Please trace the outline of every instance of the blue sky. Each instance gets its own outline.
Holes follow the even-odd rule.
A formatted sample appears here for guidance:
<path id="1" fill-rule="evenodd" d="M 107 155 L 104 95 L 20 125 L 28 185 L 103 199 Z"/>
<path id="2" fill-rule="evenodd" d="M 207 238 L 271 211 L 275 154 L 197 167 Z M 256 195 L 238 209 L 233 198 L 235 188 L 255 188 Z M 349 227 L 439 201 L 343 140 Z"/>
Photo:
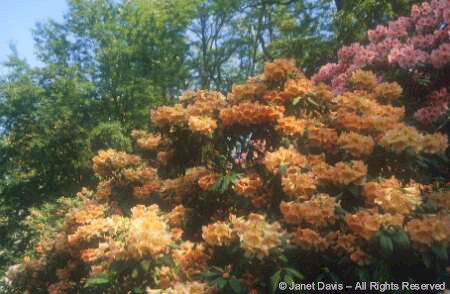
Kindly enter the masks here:
<path id="1" fill-rule="evenodd" d="M 25 59 L 33 66 L 40 65 L 34 54 L 34 43 L 31 31 L 35 26 L 36 22 L 40 22 L 52 19 L 61 21 L 68 8 L 65 0 L 0 0 L 0 63 L 4 62 L 10 53 L 9 45 L 12 41 L 16 46 L 20 57 Z"/>

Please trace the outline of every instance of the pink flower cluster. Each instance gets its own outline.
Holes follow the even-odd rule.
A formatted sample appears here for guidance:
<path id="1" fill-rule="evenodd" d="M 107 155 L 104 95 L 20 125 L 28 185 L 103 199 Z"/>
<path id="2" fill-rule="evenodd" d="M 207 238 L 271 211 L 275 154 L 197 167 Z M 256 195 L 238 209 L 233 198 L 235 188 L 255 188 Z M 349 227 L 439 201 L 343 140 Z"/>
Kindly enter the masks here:
<path id="1" fill-rule="evenodd" d="M 413 5 L 410 17 L 400 17 L 396 20 L 389 22 L 387 26 L 378 25 L 375 29 L 368 32 L 369 44 L 364 46 L 357 43 L 341 48 L 338 53 L 338 62 L 325 65 L 313 77 L 313 81 L 330 83 L 335 93 L 340 93 L 346 90 L 347 82 L 353 71 L 368 65 L 375 65 L 396 66 L 409 70 L 421 65 L 431 64 L 435 68 L 441 68 L 450 62 L 450 46 L 449 41 L 450 33 L 448 24 L 450 16 L 450 0 L 432 0 L 431 3 L 425 2 L 421 6 Z"/>
<path id="2" fill-rule="evenodd" d="M 445 114 L 449 111 L 450 95 L 446 87 L 441 89 L 441 90 L 433 92 L 429 97 L 430 105 L 422 108 L 417 111 L 414 116 L 418 121 L 424 124 L 428 124 L 436 120 L 440 117 Z"/>

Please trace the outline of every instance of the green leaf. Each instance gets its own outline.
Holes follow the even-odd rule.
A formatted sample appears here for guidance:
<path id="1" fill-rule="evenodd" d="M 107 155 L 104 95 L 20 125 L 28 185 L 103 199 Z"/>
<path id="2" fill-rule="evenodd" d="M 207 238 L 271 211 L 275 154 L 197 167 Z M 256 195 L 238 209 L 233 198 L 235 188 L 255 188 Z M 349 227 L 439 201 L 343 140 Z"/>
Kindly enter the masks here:
<path id="1" fill-rule="evenodd" d="M 280 261 L 285 262 L 283 263 L 288 263 L 288 260 L 286 256 L 284 255 L 280 255 L 279 257 Z"/>
<path id="2" fill-rule="evenodd" d="M 221 190 L 222 193 L 226 191 L 227 191 L 228 187 L 230 183 L 230 177 L 231 176 L 227 175 L 223 177 L 223 182 Z"/>
<path id="3" fill-rule="evenodd" d="M 109 280 L 107 276 L 103 276 L 101 277 L 97 277 L 91 278 L 87 280 L 84 286 L 85 288 L 89 287 L 94 286 L 104 285 L 109 283 Z"/>
<path id="4" fill-rule="evenodd" d="M 288 274 L 285 274 L 283 279 L 285 283 L 286 282 L 288 285 L 292 285 L 294 282 L 294 280 L 292 276 Z"/>
<path id="5" fill-rule="evenodd" d="M 227 282 L 224 278 L 220 277 L 222 278 L 218 278 L 217 281 L 217 287 L 220 289 L 224 288 L 227 283 Z"/>
<path id="6" fill-rule="evenodd" d="M 215 278 L 221 275 L 218 273 L 216 273 L 208 271 L 208 272 L 203 273 L 202 276 L 207 279 L 210 279 Z"/>
<path id="7" fill-rule="evenodd" d="M 317 107 L 320 107 L 317 102 L 315 102 L 312 98 L 308 97 L 307 100 L 307 101 Z"/>
<path id="8" fill-rule="evenodd" d="M 223 177 L 222 177 L 212 186 L 211 190 L 215 192 L 217 192 L 221 186 L 222 185 Z"/>
<path id="9" fill-rule="evenodd" d="M 287 170 L 287 166 L 282 164 L 283 165 L 280 165 L 279 171 L 282 176 L 286 174 Z"/>
<path id="10" fill-rule="evenodd" d="M 149 271 L 151 263 L 152 262 L 148 260 L 144 260 L 141 262 L 141 266 L 144 271 L 147 272 Z"/>
<path id="11" fill-rule="evenodd" d="M 235 293 L 241 293 L 242 291 L 242 287 L 239 281 L 233 276 L 229 281 L 229 284 L 231 288 L 232 288 Z"/>
<path id="12" fill-rule="evenodd" d="M 275 293 L 278 288 L 281 277 L 281 272 L 279 269 L 278 271 L 274 273 L 270 279 L 271 283 L 271 293 Z"/>
<path id="13" fill-rule="evenodd" d="M 134 280 L 135 279 L 138 277 L 139 273 L 137 269 L 134 269 L 132 272 L 131 276 Z"/>
<path id="14" fill-rule="evenodd" d="M 441 244 L 441 245 L 434 244 L 432 247 L 432 251 L 439 259 L 446 260 L 448 259 L 447 246 Z"/>
<path id="15" fill-rule="evenodd" d="M 392 239 L 397 246 L 401 249 L 405 249 L 409 248 L 410 244 L 410 241 L 408 235 L 403 231 L 397 231 L 392 237 Z"/>
<path id="16" fill-rule="evenodd" d="M 380 234 L 379 238 L 379 242 L 382 252 L 385 256 L 390 256 L 393 252 L 393 243 L 390 237 L 389 237 L 384 234 Z"/>
<path id="17" fill-rule="evenodd" d="M 243 175 L 242 173 L 234 173 L 231 177 L 231 182 L 234 184 L 236 184 Z"/>
<path id="18" fill-rule="evenodd" d="M 292 268 L 285 268 L 285 269 L 287 272 L 300 280 L 304 280 L 305 278 L 303 274 L 302 274 L 298 271 Z"/>
<path id="19" fill-rule="evenodd" d="M 300 102 L 301 98 L 302 97 L 297 97 L 293 100 L 292 105 L 296 106 L 294 105 L 296 105 Z"/>

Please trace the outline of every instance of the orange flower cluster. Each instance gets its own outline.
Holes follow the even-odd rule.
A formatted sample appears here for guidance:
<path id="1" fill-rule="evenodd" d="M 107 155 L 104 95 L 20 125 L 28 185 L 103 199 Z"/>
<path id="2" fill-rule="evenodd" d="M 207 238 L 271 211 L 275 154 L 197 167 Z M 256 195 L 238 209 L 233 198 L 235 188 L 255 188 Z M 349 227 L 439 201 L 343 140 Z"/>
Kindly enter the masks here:
<path id="1" fill-rule="evenodd" d="M 406 224 L 406 229 L 412 241 L 420 248 L 430 248 L 434 243 L 447 244 L 450 242 L 450 215 L 447 213 L 441 213 L 439 214 L 425 217 L 422 219 L 413 219 Z"/>
<path id="2" fill-rule="evenodd" d="M 112 228 L 110 223 L 107 218 L 100 218 L 93 220 L 89 223 L 85 225 L 79 226 L 74 233 L 68 236 L 68 241 L 70 245 L 74 247 L 84 241 L 88 241 L 92 239 L 97 236 L 99 238 L 101 234 L 109 232 Z"/>
<path id="3" fill-rule="evenodd" d="M 177 206 L 173 208 L 167 216 L 169 225 L 172 227 L 181 227 L 184 222 L 186 213 L 186 208 L 182 205 L 177 205 Z"/>
<path id="4" fill-rule="evenodd" d="M 104 217 L 107 209 L 106 205 L 93 202 L 85 204 L 81 207 L 74 210 L 69 213 L 66 218 L 66 224 L 82 225 L 87 224 L 91 222 L 96 219 Z"/>
<path id="5" fill-rule="evenodd" d="M 322 127 L 310 127 L 312 128 L 308 128 L 308 142 L 313 145 L 321 147 L 328 150 L 332 150 L 336 147 L 337 137 L 338 139 L 337 131 L 334 129 Z"/>
<path id="6" fill-rule="evenodd" d="M 383 82 L 385 83 L 381 83 L 376 86 L 373 92 L 376 99 L 385 100 L 390 102 L 398 100 L 402 95 L 403 91 L 403 90 L 399 84 L 395 82 L 390 83 L 388 82 Z"/>
<path id="7" fill-rule="evenodd" d="M 165 126 L 178 125 L 189 128 L 193 132 L 205 135 L 211 135 L 217 127 L 217 112 L 225 106 L 225 98 L 221 93 L 212 91 L 186 91 L 180 98 L 181 103 L 171 107 L 165 106 L 160 107 L 152 112 L 152 121 L 159 126 Z"/>
<path id="8" fill-rule="evenodd" d="M 211 135 L 217 127 L 217 121 L 209 117 L 203 116 L 190 116 L 188 122 L 189 127 L 193 132 L 197 132 L 201 134 L 207 135 Z"/>
<path id="9" fill-rule="evenodd" d="M 282 176 L 282 188 L 285 193 L 298 199 L 309 199 L 313 193 L 316 189 L 318 182 L 317 178 L 315 176 L 312 172 L 303 173 L 299 167 L 295 166 L 290 166 L 287 170 L 286 174 Z"/>
<path id="10" fill-rule="evenodd" d="M 354 91 L 355 92 L 346 92 L 336 98 L 335 102 L 339 103 L 339 109 L 342 110 L 363 113 L 362 118 L 369 127 L 374 115 L 379 116 L 385 117 L 389 117 L 393 121 L 397 122 L 403 119 L 405 114 L 405 110 L 404 107 L 394 107 L 390 105 L 382 105 L 375 101 L 370 94 L 371 93 Z"/>
<path id="11" fill-rule="evenodd" d="M 150 196 L 153 192 L 158 191 L 161 186 L 162 185 L 158 182 L 149 182 L 151 183 L 147 183 L 142 186 L 134 187 L 133 191 L 133 195 L 137 197 L 137 198 L 144 199 Z"/>
<path id="12" fill-rule="evenodd" d="M 139 205 L 132 208 L 131 211 L 132 215 L 129 233 L 127 239 L 128 249 L 133 257 L 141 257 L 149 255 L 154 257 L 166 252 L 168 249 L 168 245 L 172 243 L 172 236 L 165 220 L 159 216 L 160 212 L 158 205 L 152 205 L 147 207 L 143 205 Z"/>
<path id="13" fill-rule="evenodd" d="M 417 207 L 422 204 L 421 194 L 419 189 L 417 186 L 413 185 L 405 187 L 400 187 L 400 185 L 394 178 L 389 181 L 379 183 L 377 182 L 369 182 L 364 185 L 364 193 L 369 203 L 378 205 L 380 207 L 386 212 L 397 213 L 404 215 L 410 214 Z"/>
<path id="14" fill-rule="evenodd" d="M 158 173 L 157 169 L 149 167 L 139 167 L 137 168 L 127 168 L 122 171 L 123 176 L 128 180 L 126 181 L 133 182 L 131 183 L 139 182 L 144 183 L 150 181 L 158 181 Z"/>
<path id="15" fill-rule="evenodd" d="M 180 99 L 180 101 L 185 102 L 191 102 L 187 107 L 187 113 L 191 116 L 208 116 L 212 117 L 215 112 L 219 110 L 225 106 L 225 98 L 220 92 L 210 91 L 203 91 L 186 91 Z"/>
<path id="16" fill-rule="evenodd" d="M 306 223 L 316 228 L 322 228 L 334 224 L 336 221 L 335 209 L 341 205 L 335 201 L 336 199 L 326 194 L 317 194 L 307 201 L 301 203 L 291 202 L 281 202 L 280 207 L 280 211 L 282 212 L 284 220 L 288 223 L 295 224 L 299 224 Z"/>
<path id="17" fill-rule="evenodd" d="M 181 104 L 177 104 L 174 106 L 163 106 L 156 109 L 151 112 L 151 118 L 154 124 L 160 126 L 164 126 L 182 123 L 186 121 L 186 111 Z"/>
<path id="18" fill-rule="evenodd" d="M 131 134 L 131 135 L 136 141 L 138 146 L 146 150 L 156 150 L 160 145 L 164 143 L 164 139 L 162 138 L 161 134 L 154 134 L 141 130 L 133 130 Z"/>
<path id="19" fill-rule="evenodd" d="M 333 249 L 337 251 L 339 255 L 346 254 L 350 254 L 355 251 L 358 247 L 358 237 L 352 234 L 346 234 L 339 231 L 337 232 L 330 233 L 327 237 L 333 242 Z"/>
<path id="20" fill-rule="evenodd" d="M 267 89 L 266 85 L 262 81 L 255 79 L 249 79 L 245 84 L 239 85 L 233 85 L 232 90 L 228 98 L 234 103 L 247 100 L 256 100 L 263 96 Z"/>
<path id="21" fill-rule="evenodd" d="M 163 195 L 169 195 L 174 196 L 175 201 L 180 201 L 183 197 L 188 195 L 194 191 L 197 185 L 198 179 L 210 172 L 207 168 L 203 167 L 194 167 L 186 170 L 185 175 L 174 179 L 167 179 L 163 181 L 159 192 Z"/>
<path id="22" fill-rule="evenodd" d="M 361 135 L 357 133 L 353 132 L 343 132 L 339 137 L 337 144 L 340 148 L 348 152 L 355 157 L 366 156 L 370 155 L 372 153 L 374 146 L 374 142 L 372 138 L 373 137 Z"/>
<path id="23" fill-rule="evenodd" d="M 443 192 L 436 192 L 429 195 L 429 198 L 437 204 L 443 211 L 450 212 L 450 191 L 447 191 Z"/>
<path id="24" fill-rule="evenodd" d="M 291 242 L 296 245 L 305 250 L 310 251 L 323 251 L 327 249 L 329 245 L 326 239 L 322 237 L 319 233 L 313 230 L 306 228 L 307 229 L 298 228 L 295 232 L 293 237 L 291 238 Z"/>
<path id="25" fill-rule="evenodd" d="M 283 106 L 268 106 L 257 103 L 244 102 L 238 105 L 222 109 L 220 113 L 220 118 L 224 126 L 228 126 L 236 124 L 247 125 L 256 125 L 269 122 L 276 122 L 280 118 L 281 118 L 285 110 Z"/>
<path id="26" fill-rule="evenodd" d="M 289 101 L 297 97 L 302 97 L 307 94 L 315 91 L 315 87 L 313 82 L 305 77 L 300 77 L 296 79 L 291 79 L 286 82 L 284 86 L 284 90 L 280 93 L 280 95 L 285 101 Z"/>
<path id="27" fill-rule="evenodd" d="M 358 248 L 352 252 L 350 256 L 350 259 L 354 262 L 360 266 L 366 266 L 370 264 L 372 259 L 372 257 L 365 252 L 360 248 Z"/>
<path id="28" fill-rule="evenodd" d="M 108 177 L 112 176 L 114 171 L 127 167 L 131 166 L 135 166 L 141 163 L 141 158 L 135 155 L 131 155 L 124 152 L 118 151 L 111 149 L 105 150 L 100 150 L 97 156 L 93 157 L 93 169 L 99 176 L 104 177 Z"/>
<path id="29" fill-rule="evenodd" d="M 338 162 L 332 169 L 329 173 L 329 179 L 336 185 L 340 186 L 344 185 L 348 185 L 351 183 L 361 184 L 363 181 L 367 173 L 367 167 L 363 161 L 357 160 L 353 160 L 349 162 Z"/>
<path id="30" fill-rule="evenodd" d="M 291 59 L 276 59 L 273 63 L 269 63 L 265 65 L 263 76 L 263 79 L 267 81 L 278 81 L 287 79 L 288 77 L 296 74 L 298 70 L 295 64 L 295 60 Z"/>
<path id="31" fill-rule="evenodd" d="M 176 265 L 180 268 L 182 273 L 190 280 L 192 280 L 193 276 L 200 274 L 206 271 L 207 263 L 210 258 L 206 251 L 205 246 L 201 243 L 193 243 L 189 241 L 186 241 L 181 244 L 181 248 L 179 249 L 172 250 L 172 257 Z"/>
<path id="32" fill-rule="evenodd" d="M 49 285 L 47 289 L 49 294 L 61 294 L 70 292 L 70 290 L 73 290 L 74 286 L 71 282 L 64 280 L 61 281 L 57 282 Z"/>
<path id="33" fill-rule="evenodd" d="M 100 181 L 97 186 L 96 193 L 95 193 L 98 199 L 106 199 L 111 196 L 112 192 L 112 180 L 107 181 L 103 180 L 105 181 Z"/>
<path id="34" fill-rule="evenodd" d="M 361 210 L 354 214 L 350 214 L 346 216 L 346 222 L 349 228 L 356 234 L 366 240 L 371 240 L 372 236 L 380 230 L 382 223 L 381 217 L 378 213 L 367 211 L 369 210 Z"/>
<path id="35" fill-rule="evenodd" d="M 269 256 L 269 250 L 280 246 L 281 242 L 281 238 L 284 233 L 279 223 L 277 222 L 270 224 L 265 220 L 265 216 L 260 214 L 250 213 L 246 221 L 242 217 L 238 218 L 232 215 L 230 218 L 231 223 L 233 227 L 233 231 L 239 236 L 241 248 L 243 248 L 247 255 L 251 256 L 255 256 L 259 259 Z"/>
<path id="36" fill-rule="evenodd" d="M 215 173 L 210 173 L 212 174 L 205 175 L 199 178 L 198 183 L 198 184 L 202 190 L 207 191 L 205 190 L 210 190 L 217 182 L 222 176 L 221 174 Z"/>
<path id="37" fill-rule="evenodd" d="M 154 192 L 158 190 L 161 186 L 161 182 L 158 176 L 156 168 L 144 167 L 139 167 L 134 169 L 131 168 L 123 170 L 123 175 L 129 182 L 134 183 L 142 183 L 142 185 L 136 186 L 133 189 L 133 195 L 139 198 L 144 199 L 150 196 Z"/>
<path id="38" fill-rule="evenodd" d="M 149 288 L 149 286 L 146 290 L 146 294 L 178 294 L 182 293 L 197 294 L 210 294 L 214 293 L 212 288 L 206 283 L 202 283 L 193 281 L 195 282 L 179 283 L 177 283 L 172 287 L 166 289 L 162 291 L 158 289 L 157 290 Z"/>
<path id="39" fill-rule="evenodd" d="M 422 152 L 427 153 L 444 153 L 448 146 L 448 138 L 446 135 L 438 133 L 425 135 L 421 134 L 418 130 L 413 127 L 410 127 L 403 124 L 399 124 L 394 128 L 389 130 L 383 135 L 379 141 L 380 145 L 395 152 L 400 153 L 409 148 L 418 153 Z"/>
<path id="40" fill-rule="evenodd" d="M 286 116 L 288 117 L 283 117 L 279 119 L 278 118 L 276 129 L 277 130 L 282 133 L 289 136 L 302 136 L 304 133 L 307 126 L 311 124 L 309 121 L 302 119 L 298 119 L 294 116 Z"/>
<path id="41" fill-rule="evenodd" d="M 211 224 L 202 227 L 202 236 L 205 241 L 208 245 L 215 246 L 220 246 L 229 245 L 232 240 L 232 230 L 227 223 L 220 222 L 215 223 Z"/>
<path id="42" fill-rule="evenodd" d="M 279 149 L 273 152 L 267 152 L 264 159 L 264 163 L 268 171 L 274 174 L 278 173 L 281 166 L 289 167 L 293 165 L 303 167 L 307 164 L 307 160 L 305 156 L 296 151 L 294 147 L 290 146 L 289 148 L 280 147 Z"/>
<path id="43" fill-rule="evenodd" d="M 346 254 L 350 255 L 350 259 L 354 262 L 360 266 L 365 266 L 369 265 L 372 259 L 369 255 L 360 248 L 358 244 L 358 240 L 357 236 L 350 234 L 344 234 L 341 232 L 332 232 L 325 237 L 331 243 L 330 247 L 335 250 L 338 255 Z"/>
<path id="44" fill-rule="evenodd" d="M 156 284 L 158 284 L 161 288 L 166 289 L 170 287 L 172 285 L 178 282 L 180 282 L 180 279 L 176 273 L 171 267 L 166 266 L 162 266 L 160 267 L 156 267 L 155 270 L 154 277 Z M 149 289 L 146 291 L 150 291 Z"/>
<path id="45" fill-rule="evenodd" d="M 352 73 L 352 75 L 349 81 L 351 84 L 355 89 L 364 90 L 370 91 L 374 89 L 378 83 L 377 81 L 377 77 L 374 73 L 370 71 L 366 71 L 359 69 Z"/>
<path id="46" fill-rule="evenodd" d="M 234 191 L 238 194 L 242 196 L 254 196 L 263 186 L 263 181 L 261 177 L 256 173 L 249 173 L 248 175 L 242 178 L 238 181 L 234 187 Z"/>
<path id="47" fill-rule="evenodd" d="M 156 157 L 160 164 L 165 165 L 167 165 L 167 163 L 172 157 L 174 153 L 174 151 L 172 150 L 168 150 L 164 151 L 160 151 L 158 152 Z"/>

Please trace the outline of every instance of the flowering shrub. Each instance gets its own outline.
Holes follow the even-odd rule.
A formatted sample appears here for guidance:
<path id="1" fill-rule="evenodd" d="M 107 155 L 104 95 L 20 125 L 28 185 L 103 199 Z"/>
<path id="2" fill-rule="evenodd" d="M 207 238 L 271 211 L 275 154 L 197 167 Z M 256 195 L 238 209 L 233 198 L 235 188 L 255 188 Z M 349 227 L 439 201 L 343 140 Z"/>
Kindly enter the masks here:
<path id="1" fill-rule="evenodd" d="M 449 28 L 450 4 L 449 0 L 433 0 L 429 2 L 424 2 L 421 6 L 412 5 L 410 17 L 401 17 L 385 26 L 379 25 L 368 32 L 369 44 L 364 46 L 358 43 L 339 49 L 337 63 L 330 63 L 324 66 L 312 77 L 315 82 L 323 81 L 331 85 L 335 93 L 344 93 L 349 87 L 349 77 L 357 70 L 363 68 L 369 68 L 377 71 L 382 79 L 393 75 L 397 76 L 398 81 L 408 88 L 407 99 L 416 99 L 421 108 L 413 107 L 416 119 L 423 124 L 428 124 L 435 121 L 448 113 L 450 98 L 448 94 L 450 51 L 450 32 Z M 395 85 L 384 84 L 383 91 L 387 93 L 389 87 L 393 94 L 398 92 L 400 88 Z"/>
<path id="2" fill-rule="evenodd" d="M 447 134 L 420 131 L 406 121 L 404 107 L 398 101 L 404 89 L 393 81 L 382 82 L 373 72 L 358 70 L 347 76 L 345 91 L 336 96 L 328 86 L 307 79 L 289 60 L 281 59 L 266 66 L 264 73 L 233 89 L 228 98 L 218 93 L 202 91 L 184 93 L 175 106 L 163 106 L 150 113 L 158 132 L 132 131 L 140 156 L 112 150 L 102 150 L 93 159 L 93 168 L 99 179 L 96 191 L 84 190 L 77 195 L 76 203 L 62 212 L 58 228 L 45 232 L 45 224 L 29 221 L 32 227 L 39 228 L 42 236 L 33 254 L 8 271 L 7 279 L 15 288 L 30 292 L 66 293 L 84 288 L 93 292 L 180 293 L 274 293 L 279 281 L 318 281 L 350 283 L 357 281 L 413 281 L 441 282 L 448 276 L 448 247 L 450 240 L 449 191 L 442 180 L 423 178 L 426 169 L 419 161 L 445 154 L 448 147 Z M 37 210 L 30 219 L 40 214 Z"/>

